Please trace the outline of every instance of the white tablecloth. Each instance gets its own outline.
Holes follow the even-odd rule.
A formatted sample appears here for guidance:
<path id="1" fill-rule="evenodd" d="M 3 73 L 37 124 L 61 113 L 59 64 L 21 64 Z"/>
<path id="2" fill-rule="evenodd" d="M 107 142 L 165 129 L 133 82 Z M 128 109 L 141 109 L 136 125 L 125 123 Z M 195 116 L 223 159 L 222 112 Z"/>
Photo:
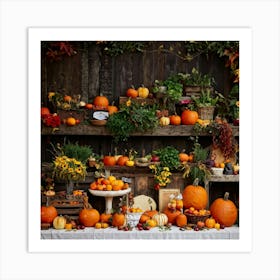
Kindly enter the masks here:
<path id="1" fill-rule="evenodd" d="M 134 227 L 132 231 L 127 231 L 119 230 L 115 228 L 97 229 L 88 227 L 82 230 L 73 230 L 69 231 L 65 230 L 56 230 L 52 228 L 47 230 L 41 230 L 41 239 L 239 239 L 239 227 L 235 226 L 219 230 L 213 229 L 197 231 L 192 230 L 188 230 L 182 231 L 178 227 L 173 226 L 170 230 L 162 231 L 158 228 L 154 228 L 147 230 L 140 231 Z"/>

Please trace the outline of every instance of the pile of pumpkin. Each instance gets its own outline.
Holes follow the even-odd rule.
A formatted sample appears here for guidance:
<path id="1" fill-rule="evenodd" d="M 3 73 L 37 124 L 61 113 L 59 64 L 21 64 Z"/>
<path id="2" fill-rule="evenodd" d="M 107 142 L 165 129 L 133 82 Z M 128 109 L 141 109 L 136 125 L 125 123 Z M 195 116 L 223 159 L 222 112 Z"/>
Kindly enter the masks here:
<path id="1" fill-rule="evenodd" d="M 217 198 L 211 205 L 209 210 L 205 209 L 208 202 L 208 196 L 206 190 L 201 186 L 195 184 L 186 186 L 182 194 L 182 198 L 172 198 L 163 212 L 159 212 L 156 210 L 145 211 L 141 216 L 138 224 L 137 225 L 138 230 L 146 229 L 147 230 L 154 227 L 171 227 L 171 225 L 175 225 L 181 228 L 186 228 L 188 224 L 188 215 L 192 215 L 200 217 L 195 225 L 191 225 L 194 230 L 199 230 L 205 227 L 219 229 L 232 226 L 237 221 L 237 209 L 234 203 L 229 198 L 229 193 L 226 192 L 223 198 Z M 41 223 L 51 223 L 55 229 L 82 229 L 86 227 L 104 228 L 108 228 L 109 226 L 116 227 L 121 230 L 127 230 L 131 229 L 126 222 L 126 210 L 112 214 L 102 213 L 101 215 L 97 210 L 92 208 L 88 209 L 82 209 L 79 214 L 79 218 L 75 221 L 72 220 L 68 221 L 64 216 L 58 216 L 56 208 L 52 206 L 41 206 Z"/>
<path id="2" fill-rule="evenodd" d="M 101 177 L 94 181 L 90 184 L 90 188 L 91 190 L 108 191 L 118 191 L 122 190 L 127 189 L 129 188 L 129 184 L 120 179 L 117 179 L 114 175 L 113 177 L 112 175 L 107 178 L 105 178 Z"/>

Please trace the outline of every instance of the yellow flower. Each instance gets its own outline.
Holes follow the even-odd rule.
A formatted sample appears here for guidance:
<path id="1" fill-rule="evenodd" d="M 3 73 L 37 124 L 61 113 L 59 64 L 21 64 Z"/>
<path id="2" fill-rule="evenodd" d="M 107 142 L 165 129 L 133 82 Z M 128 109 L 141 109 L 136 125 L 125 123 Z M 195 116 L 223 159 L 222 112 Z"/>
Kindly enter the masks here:
<path id="1" fill-rule="evenodd" d="M 236 101 L 236 106 L 239 107 L 240 105 L 240 101 Z"/>
<path id="2" fill-rule="evenodd" d="M 48 95 L 48 99 L 51 100 L 53 96 L 54 97 L 55 96 L 55 92 L 49 92 Z"/>
<path id="3" fill-rule="evenodd" d="M 129 98 L 126 103 L 127 108 L 128 107 L 131 106 L 131 99 Z"/>

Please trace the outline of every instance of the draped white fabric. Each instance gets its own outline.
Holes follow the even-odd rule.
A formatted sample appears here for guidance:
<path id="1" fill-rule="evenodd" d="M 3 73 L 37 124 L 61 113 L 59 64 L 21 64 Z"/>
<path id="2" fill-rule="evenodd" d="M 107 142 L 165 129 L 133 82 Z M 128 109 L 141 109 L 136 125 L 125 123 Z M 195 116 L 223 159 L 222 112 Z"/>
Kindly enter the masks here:
<path id="1" fill-rule="evenodd" d="M 45 230 L 41 230 L 41 239 L 239 239 L 239 227 L 234 226 L 220 230 L 213 229 L 197 231 L 191 230 L 187 230 L 183 231 L 178 228 L 174 226 L 169 230 L 162 231 L 158 228 L 154 228 L 147 230 L 140 231 L 134 227 L 132 231 L 127 231 L 119 230 L 115 228 L 97 229 L 88 227 L 82 230 L 73 230 L 69 231 L 65 230 L 57 230 L 53 229 Z"/>

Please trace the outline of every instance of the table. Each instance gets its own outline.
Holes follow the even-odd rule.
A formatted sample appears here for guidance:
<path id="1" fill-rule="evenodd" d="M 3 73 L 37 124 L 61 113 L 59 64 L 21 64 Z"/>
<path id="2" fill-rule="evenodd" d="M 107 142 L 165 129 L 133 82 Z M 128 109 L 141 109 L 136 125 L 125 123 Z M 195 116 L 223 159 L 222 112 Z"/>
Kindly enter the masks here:
<path id="1" fill-rule="evenodd" d="M 69 231 L 65 230 L 56 230 L 52 228 L 47 230 L 41 230 L 41 239 L 147 239 L 190 239 L 239 239 L 239 226 L 234 226 L 219 230 L 213 229 L 197 231 L 192 230 L 188 230 L 182 231 L 176 226 L 172 226 L 170 230 L 162 231 L 157 227 L 146 231 L 146 230 L 139 231 L 138 229 L 134 228 L 130 231 L 119 230 L 116 228 L 96 229 L 92 227 L 88 227 L 82 230 L 73 230 Z"/>
<path id="2" fill-rule="evenodd" d="M 107 214 L 111 213 L 112 207 L 113 198 L 116 197 L 126 195 L 131 192 L 131 188 L 126 188 L 128 189 L 117 191 L 105 191 L 93 190 L 89 189 L 89 191 L 92 195 L 97 196 L 104 197 L 105 199 L 105 211 Z M 128 202 L 128 197 L 127 200 Z"/>

